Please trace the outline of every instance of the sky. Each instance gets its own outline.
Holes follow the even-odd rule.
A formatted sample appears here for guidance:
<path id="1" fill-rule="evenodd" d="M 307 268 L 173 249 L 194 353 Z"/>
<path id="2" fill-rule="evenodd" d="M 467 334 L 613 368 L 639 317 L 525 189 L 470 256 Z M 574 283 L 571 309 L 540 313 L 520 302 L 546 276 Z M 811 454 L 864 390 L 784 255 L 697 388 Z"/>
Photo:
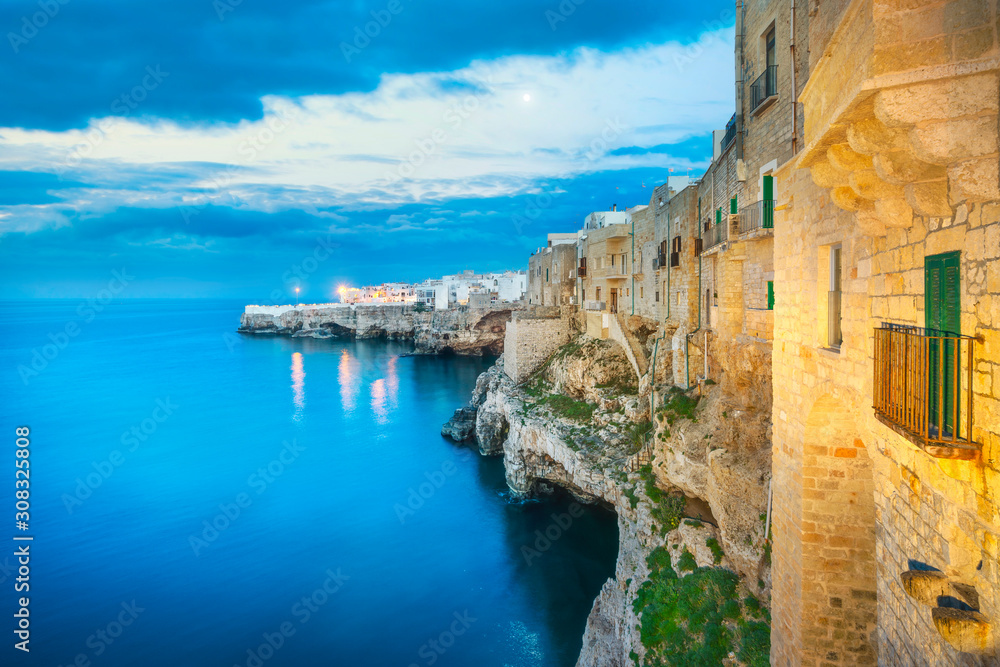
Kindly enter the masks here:
<path id="1" fill-rule="evenodd" d="M 649 203 L 653 187 L 673 176 L 700 175 L 711 160 L 711 130 L 723 128 L 733 111 L 733 18 L 731 2 L 674 3 L 606 0 L 510 0 L 500 3 L 405 0 L 344 1 L 266 0 L 8 0 L 0 5 L 0 268 L 6 298 L 85 298 L 124 281 L 121 298 L 180 297 L 241 298 L 252 304 L 281 302 L 299 286 L 305 302 L 331 301 L 337 286 L 420 280 L 468 269 L 491 271 L 522 269 L 549 232 L 576 231 L 591 211 Z"/>

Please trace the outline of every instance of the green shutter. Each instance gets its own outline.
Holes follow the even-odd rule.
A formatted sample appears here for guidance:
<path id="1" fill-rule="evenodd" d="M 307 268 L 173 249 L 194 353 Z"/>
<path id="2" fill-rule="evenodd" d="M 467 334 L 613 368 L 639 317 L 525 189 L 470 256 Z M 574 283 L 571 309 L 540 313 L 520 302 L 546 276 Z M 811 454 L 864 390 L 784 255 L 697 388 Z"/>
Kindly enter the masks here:
<path id="1" fill-rule="evenodd" d="M 738 214 L 738 208 L 737 197 L 733 197 L 730 202 L 730 214 Z"/>
<path id="2" fill-rule="evenodd" d="M 722 211 L 721 207 L 716 210 L 716 219 L 715 221 L 716 225 L 722 224 L 721 223 L 721 211 Z"/>
<path id="3" fill-rule="evenodd" d="M 773 182 L 773 177 L 770 175 L 764 175 L 762 185 L 763 189 L 762 196 L 762 228 L 773 228 L 774 205 Z"/>
<path id="4" fill-rule="evenodd" d="M 549 270 L 550 269 L 546 268 L 546 282 L 549 282 Z"/>
<path id="5" fill-rule="evenodd" d="M 767 310 L 774 310 L 774 281 L 767 281 Z"/>
<path id="6" fill-rule="evenodd" d="M 931 336 L 944 333 L 952 335 L 960 334 L 960 252 L 925 257 L 925 324 Z M 946 436 L 954 432 L 954 400 L 957 391 L 955 373 L 959 353 L 954 342 L 942 342 L 932 338 L 928 347 L 929 418 L 932 426 L 939 422 L 938 408 L 943 406 L 944 418 L 942 422 Z"/>

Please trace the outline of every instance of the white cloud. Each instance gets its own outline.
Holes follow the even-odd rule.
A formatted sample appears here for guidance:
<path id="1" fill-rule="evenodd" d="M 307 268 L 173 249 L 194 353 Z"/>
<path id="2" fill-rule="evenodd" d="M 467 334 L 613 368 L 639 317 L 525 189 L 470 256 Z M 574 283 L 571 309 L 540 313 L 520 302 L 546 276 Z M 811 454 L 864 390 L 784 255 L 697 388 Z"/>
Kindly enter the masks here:
<path id="1" fill-rule="evenodd" d="M 0 168 L 64 173 L 67 178 L 106 185 L 106 189 L 82 188 L 58 192 L 68 200 L 61 207 L 93 213 L 123 205 L 157 207 L 211 203 L 263 211 L 351 205 L 384 205 L 419 200 L 498 196 L 530 191 L 537 179 L 640 166 L 690 167 L 689 161 L 660 154 L 609 156 L 606 152 L 623 146 L 671 143 L 723 126 L 732 112 L 732 29 L 705 33 L 697 45 L 663 44 L 608 54 L 584 48 L 559 57 L 519 56 L 476 62 L 456 72 L 385 75 L 374 92 L 294 98 L 265 96 L 263 120 L 228 124 L 182 126 L 168 120 L 93 119 L 87 130 L 60 132 L 0 128 Z M 11 216 L 51 225 L 59 204 L 41 207 L 0 207 L 0 229 L 10 230 Z M 165 177 L 145 180 L 143 174 Z"/>

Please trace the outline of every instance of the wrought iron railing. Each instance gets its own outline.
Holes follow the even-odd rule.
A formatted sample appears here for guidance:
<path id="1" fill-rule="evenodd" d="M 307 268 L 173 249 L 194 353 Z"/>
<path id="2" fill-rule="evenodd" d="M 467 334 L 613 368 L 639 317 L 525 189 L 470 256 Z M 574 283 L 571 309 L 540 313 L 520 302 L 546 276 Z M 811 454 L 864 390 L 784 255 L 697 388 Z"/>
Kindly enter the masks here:
<path id="1" fill-rule="evenodd" d="M 762 200 L 748 205 L 740 209 L 739 226 L 739 234 L 747 233 L 762 229 L 773 229 L 774 223 L 774 208 L 775 204 L 774 200 Z"/>
<path id="2" fill-rule="evenodd" d="M 972 386 L 975 338 L 954 333 L 899 324 L 885 323 L 875 329 L 874 350 L 874 411 L 884 420 L 897 426 L 924 446 L 948 447 L 962 449 L 978 449 L 972 438 L 973 416 L 973 397 Z"/>
<path id="3" fill-rule="evenodd" d="M 705 252 L 726 240 L 726 224 L 717 224 L 709 217 L 705 222 L 703 226 L 702 240 L 702 252 Z"/>
<path id="4" fill-rule="evenodd" d="M 721 145 L 721 151 L 725 152 L 734 141 L 737 133 L 736 114 L 734 114 L 726 125 L 725 132 Z"/>
<path id="5" fill-rule="evenodd" d="M 657 255 L 657 262 L 660 269 L 666 266 L 666 252 L 659 252 Z"/>
<path id="6" fill-rule="evenodd" d="M 755 80 L 751 86 L 750 94 L 751 102 L 751 113 L 757 110 L 764 102 L 777 95 L 777 80 L 776 75 L 777 65 L 772 65 L 765 68 L 764 72 Z"/>

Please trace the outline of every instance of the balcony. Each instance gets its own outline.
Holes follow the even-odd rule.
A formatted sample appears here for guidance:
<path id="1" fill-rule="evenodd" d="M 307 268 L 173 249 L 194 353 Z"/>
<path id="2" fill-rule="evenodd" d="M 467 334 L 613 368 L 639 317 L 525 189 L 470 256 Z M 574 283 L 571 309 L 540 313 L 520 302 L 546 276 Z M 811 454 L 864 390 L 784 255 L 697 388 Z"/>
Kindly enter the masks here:
<path id="1" fill-rule="evenodd" d="M 587 271 L 586 266 L 579 266 L 577 270 L 577 275 L 579 278 L 583 278 L 587 276 Z"/>
<path id="2" fill-rule="evenodd" d="M 740 209 L 738 230 L 740 234 L 747 234 L 761 230 L 773 229 L 774 221 L 774 212 L 775 204 L 774 200 L 761 200 Z"/>
<path id="3" fill-rule="evenodd" d="M 972 386 L 975 338 L 938 330 L 886 323 L 874 330 L 874 363 L 873 408 L 878 419 L 909 439 L 934 457 L 953 459 L 971 459 L 976 457 L 980 446 L 972 440 L 973 416 L 973 397 Z"/>
<path id="4" fill-rule="evenodd" d="M 728 122 L 725 129 L 725 133 L 721 143 L 721 152 L 724 153 L 733 143 L 736 137 L 737 132 L 736 117 L 735 113 Z"/>
<path id="5" fill-rule="evenodd" d="M 776 100 L 777 96 L 777 65 L 772 65 L 765 68 L 764 72 L 752 83 L 750 90 L 750 109 L 751 114 L 759 113 Z"/>
<path id="6" fill-rule="evenodd" d="M 659 252 L 655 261 L 659 268 L 665 268 L 667 260 L 665 252 Z"/>
<path id="7" fill-rule="evenodd" d="M 673 268 L 679 267 L 680 263 L 680 251 L 675 251 L 670 254 L 670 267 Z"/>
<path id="8" fill-rule="evenodd" d="M 702 243 L 702 254 L 717 246 L 727 239 L 726 230 L 727 224 L 715 224 L 711 217 L 706 218 L 703 224 Z"/>

